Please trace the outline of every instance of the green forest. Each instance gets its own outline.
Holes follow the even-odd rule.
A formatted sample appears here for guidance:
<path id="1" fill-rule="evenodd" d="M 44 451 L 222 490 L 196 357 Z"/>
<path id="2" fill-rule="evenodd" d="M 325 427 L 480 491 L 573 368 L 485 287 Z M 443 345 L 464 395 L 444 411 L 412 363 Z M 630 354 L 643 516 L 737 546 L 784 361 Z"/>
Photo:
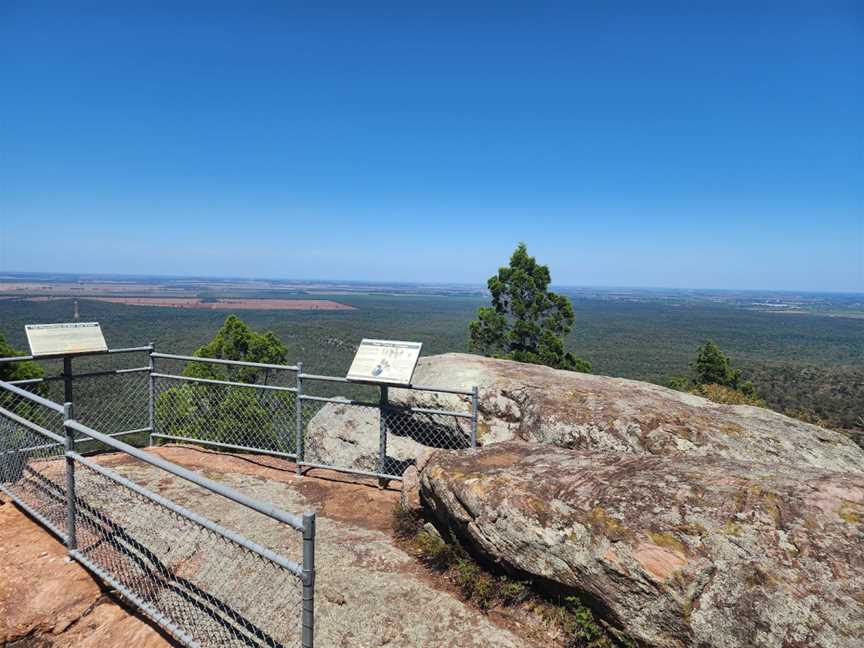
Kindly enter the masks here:
<path id="1" fill-rule="evenodd" d="M 575 315 L 572 332 L 566 337 L 566 349 L 588 361 L 596 374 L 626 377 L 666 385 L 677 376 L 688 374 L 698 346 L 709 338 L 727 353 L 770 408 L 839 428 L 853 428 L 864 412 L 864 319 L 816 314 L 780 314 L 750 310 L 727 304 L 682 301 L 605 299 L 570 294 Z M 344 376 L 360 338 L 371 337 L 422 341 L 424 355 L 468 350 L 468 324 L 489 300 L 478 295 L 418 295 L 352 294 L 332 297 L 357 309 L 349 311 L 245 311 L 238 314 L 253 330 L 274 332 L 285 344 L 287 362 L 302 361 L 309 372 Z M 223 323 L 229 312 L 121 305 L 80 299 L 81 321 L 100 321 L 110 347 L 135 346 L 155 342 L 160 352 L 189 353 L 209 341 Z M 24 324 L 72 320 L 72 300 L 60 299 L 42 302 L 12 300 L 0 301 L 0 332 L 12 346 L 26 350 Z M 103 359 L 82 360 L 80 364 L 99 365 Z"/>

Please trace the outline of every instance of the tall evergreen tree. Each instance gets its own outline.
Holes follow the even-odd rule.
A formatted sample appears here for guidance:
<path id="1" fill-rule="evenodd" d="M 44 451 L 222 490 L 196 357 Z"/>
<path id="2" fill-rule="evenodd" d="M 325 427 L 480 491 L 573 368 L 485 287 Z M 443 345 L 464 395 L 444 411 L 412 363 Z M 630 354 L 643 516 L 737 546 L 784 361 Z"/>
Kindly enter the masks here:
<path id="1" fill-rule="evenodd" d="M 575 371 L 591 372 L 590 363 L 564 350 L 564 339 L 572 329 L 575 317 L 572 305 L 567 297 L 552 292 L 548 289 L 551 279 L 548 267 L 537 263 L 528 253 L 525 243 L 520 243 L 511 257 L 509 266 L 501 267 L 496 275 L 486 282 L 492 297 L 492 306 L 479 308 L 478 318 L 469 324 L 469 349 L 485 355 Z"/>
<path id="2" fill-rule="evenodd" d="M 693 382 L 697 385 L 718 385 L 738 391 L 748 396 L 755 396 L 756 391 L 751 382 L 742 380 L 741 370 L 733 367 L 731 360 L 712 340 L 708 340 L 698 347 L 696 358 L 692 365 L 694 374 Z"/>

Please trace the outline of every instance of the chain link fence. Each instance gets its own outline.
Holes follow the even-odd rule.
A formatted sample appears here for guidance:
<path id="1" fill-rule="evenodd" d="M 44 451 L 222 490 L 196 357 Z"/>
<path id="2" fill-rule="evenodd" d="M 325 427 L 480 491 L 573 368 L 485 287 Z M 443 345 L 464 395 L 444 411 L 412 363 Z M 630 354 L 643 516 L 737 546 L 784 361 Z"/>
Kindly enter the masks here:
<path id="1" fill-rule="evenodd" d="M 344 472 L 378 477 L 382 480 L 399 480 L 406 469 L 415 463 L 418 455 L 428 448 L 462 449 L 476 447 L 477 413 L 477 390 L 457 390 L 442 388 L 410 386 L 393 389 L 378 385 L 359 385 L 340 378 L 301 373 L 299 374 L 300 430 L 298 437 L 301 441 L 298 456 L 298 471 L 303 467 L 332 469 Z"/>
<path id="2" fill-rule="evenodd" d="M 313 646 L 315 515 L 310 513 L 301 517 L 283 512 L 95 430 L 72 418 L 72 407 L 57 404 L 18 386 L 0 382 L 0 491 L 61 538 L 72 556 L 185 645 L 206 647 Z M 302 559 L 294 561 L 186 509 L 74 451 L 74 447 L 94 443 L 118 451 L 250 509 L 302 533 Z M 55 424 L 59 418 L 62 436 L 33 421 Z"/>
<path id="3" fill-rule="evenodd" d="M 28 356 L 17 358 L 0 358 L 0 364 L 13 365 L 18 362 L 37 362 L 45 373 L 44 377 L 14 381 L 10 383 L 29 392 L 47 398 L 55 403 L 74 402 L 77 420 L 115 437 L 124 438 L 133 445 L 142 446 L 147 444 L 150 425 L 149 416 L 149 355 L 153 347 L 149 345 L 144 347 L 113 349 L 105 353 L 64 359 L 60 358 L 35 359 Z M 35 414 L 44 420 L 29 419 L 58 434 L 63 434 L 62 416 L 45 416 L 45 410 L 36 410 Z M 104 450 L 105 446 L 80 437 L 89 444 L 81 448 L 82 452 L 90 453 Z M 8 392 L 0 393 L 0 407 L 12 397 Z M 31 407 L 18 398 L 18 406 L 24 409 Z"/>
<path id="4" fill-rule="evenodd" d="M 232 539 L 232 533 L 135 485 L 114 472 L 76 455 L 75 472 L 76 558 L 94 571 L 103 575 L 116 588 L 137 603 L 151 617 L 164 619 L 173 625 L 169 631 L 189 645 L 221 647 L 276 646 L 300 646 L 303 596 L 302 576 L 240 542 Z"/>
<path id="5" fill-rule="evenodd" d="M 154 409 L 152 438 L 192 443 L 231 450 L 270 454 L 295 459 L 298 473 L 307 468 L 323 468 L 397 481 L 425 448 L 455 449 L 476 447 L 477 391 L 409 386 L 393 390 L 392 399 L 386 386 L 353 383 L 344 378 L 303 373 L 302 364 L 282 366 L 155 353 L 151 354 L 160 369 L 151 374 Z M 203 378 L 217 374 L 227 379 Z"/>
<path id="6" fill-rule="evenodd" d="M 223 382 L 154 373 L 154 390 L 155 406 L 154 437 L 172 440 L 193 441 L 203 445 L 260 452 L 291 457 L 295 456 L 296 393 L 293 388 Z"/>
<path id="7" fill-rule="evenodd" d="M 11 388 L 0 388 L 0 490 L 65 542 L 66 490 L 65 477 L 64 438 L 41 425 L 58 421 L 61 429 L 63 424 L 62 407 L 52 407 L 17 393 Z"/>

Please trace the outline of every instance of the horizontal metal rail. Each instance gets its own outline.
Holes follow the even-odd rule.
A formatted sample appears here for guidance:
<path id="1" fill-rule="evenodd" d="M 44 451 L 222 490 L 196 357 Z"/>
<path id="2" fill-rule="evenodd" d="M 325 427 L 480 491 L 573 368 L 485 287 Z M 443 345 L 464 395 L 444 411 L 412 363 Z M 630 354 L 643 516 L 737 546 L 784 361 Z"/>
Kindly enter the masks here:
<path id="1" fill-rule="evenodd" d="M 158 358 L 179 360 L 212 364 L 217 364 L 235 366 L 241 366 L 257 368 L 293 371 L 298 371 L 297 365 L 284 365 L 260 363 L 200 357 L 170 354 L 155 352 L 149 354 L 154 358 Z"/>
<path id="2" fill-rule="evenodd" d="M 473 417 L 471 413 L 458 412 L 454 411 L 440 410 L 407 406 L 402 406 L 390 403 L 384 406 L 384 411 L 392 411 L 425 414 L 429 414 L 455 417 L 471 419 Z"/>
<path id="3" fill-rule="evenodd" d="M 49 443 L 40 445 L 21 448 L 17 448 L 0 452 L 0 456 L 19 453 L 24 453 L 60 447 L 65 445 L 63 438 L 59 437 L 60 440 L 53 443 Z M 119 438 L 136 434 L 148 433 L 151 429 L 150 427 L 136 429 L 107 434 L 113 438 Z M 75 443 L 98 443 L 95 439 L 89 438 L 76 438 Z M 0 414 L 6 413 L 6 410 L 0 409 Z M 49 431 L 42 431 L 43 434 Z"/>
<path id="4" fill-rule="evenodd" d="M 152 352 L 154 346 L 150 345 L 145 345 L 147 346 L 132 347 L 112 349 L 108 349 L 107 353 L 110 354 L 128 353 L 145 352 Z"/>
<path id="5" fill-rule="evenodd" d="M 35 384 L 44 382 L 48 379 L 41 377 L 40 378 L 22 379 L 20 380 L 8 381 L 8 384 L 15 385 Z"/>
<path id="6" fill-rule="evenodd" d="M 134 373 L 150 372 L 150 366 L 124 369 L 113 369 L 75 374 L 71 376 L 72 379 L 97 377 L 101 376 Z M 26 384 L 40 383 L 65 380 L 66 376 L 60 375 L 55 375 L 38 378 L 10 381 L 9 384 L 19 385 Z"/>
<path id="7" fill-rule="evenodd" d="M 48 430 L 29 420 L 18 415 L 13 412 L 1 407 L 0 408 L 0 415 L 4 416 L 25 427 L 60 444 L 61 445 L 65 443 L 65 438 L 62 436 Z"/>
<path id="8" fill-rule="evenodd" d="M 189 382 L 211 384 L 233 386 L 246 388 L 276 391 L 295 392 L 297 391 L 296 387 L 288 387 L 272 385 L 267 385 L 255 383 L 246 383 L 231 381 L 223 381 L 219 380 L 184 376 L 173 374 L 166 374 L 153 372 L 151 375 L 155 378 L 163 378 L 173 380 Z"/>
<path id="9" fill-rule="evenodd" d="M 355 469 L 325 464 L 321 464 L 312 462 L 301 461 L 297 463 L 301 467 L 330 470 L 336 472 L 346 473 L 378 478 L 383 478 L 398 481 L 404 480 L 400 475 L 384 474 L 378 472 Z"/>
<path id="10" fill-rule="evenodd" d="M 401 389 L 419 391 L 425 391 L 468 396 L 473 396 L 472 390 L 464 390 L 414 385 L 390 385 L 394 389 Z M 316 374 L 302 373 L 298 376 L 304 380 L 309 380 L 366 385 L 377 386 L 381 383 L 373 382 L 365 382 L 353 380 L 349 380 L 344 377 L 332 376 Z"/>
<path id="11" fill-rule="evenodd" d="M 48 408 L 60 414 L 64 412 L 63 406 L 48 399 L 44 398 L 10 383 L 4 381 L 0 381 L 0 389 L 4 389 L 19 396 Z"/>
<path id="12" fill-rule="evenodd" d="M 302 373 L 298 376 L 305 380 L 312 380 L 343 383 L 360 384 L 368 384 L 366 383 L 358 383 L 354 381 L 350 381 L 346 378 L 342 377 L 313 374 Z"/>
<path id="13" fill-rule="evenodd" d="M 405 387 L 405 389 L 434 392 L 449 394 L 469 396 L 473 396 L 473 391 L 469 390 L 465 390 L 442 388 L 438 387 L 422 386 L 412 384 L 408 387 Z M 399 389 L 399 386 L 394 386 L 394 389 Z"/>
<path id="14" fill-rule="evenodd" d="M 391 411 L 406 412 L 424 414 L 431 414 L 471 419 L 473 414 L 461 412 L 404 406 L 396 404 L 389 404 L 383 407 L 386 411 Z M 362 406 L 380 408 L 380 403 L 358 401 L 340 397 L 324 397 L 302 394 L 300 397 L 301 400 L 333 403 L 356 406 Z"/>
<path id="15" fill-rule="evenodd" d="M 82 553 L 78 549 L 69 551 L 70 557 L 82 564 L 89 570 L 120 593 L 133 604 L 142 610 L 160 626 L 185 645 L 191 648 L 200 648 L 200 643 L 196 641 L 189 635 L 177 626 L 171 619 L 160 612 L 151 604 L 140 597 Z"/>
<path id="16" fill-rule="evenodd" d="M 347 398 L 339 397 L 323 397 L 304 394 L 300 394 L 300 400 L 309 401 L 325 402 L 349 405 L 379 408 L 379 403 L 375 402 L 361 401 L 352 400 Z"/>
<path id="17" fill-rule="evenodd" d="M 205 440 L 189 437 L 153 433 L 150 437 L 178 441 L 184 441 L 196 445 L 201 445 L 253 452 L 257 454 L 263 454 L 292 459 L 296 459 L 296 454 L 279 452 L 258 447 L 252 447 L 225 443 Z"/>
<path id="18" fill-rule="evenodd" d="M 140 352 L 148 352 L 152 351 L 153 347 L 149 346 L 108 349 L 105 351 L 94 351 L 71 354 L 54 354 L 46 356 L 34 356 L 30 355 L 12 356 L 4 357 L 0 358 L 0 363 L 17 362 L 36 360 L 42 360 L 59 359 L 68 356 L 80 357 L 87 356 L 93 356 L 111 354 L 133 353 Z"/>
<path id="19" fill-rule="evenodd" d="M 136 448 L 97 431 L 73 419 L 65 422 L 66 427 L 84 434 L 109 446 L 190 482 L 283 523 L 287 524 L 293 528 L 302 531 L 303 527 L 302 518 L 297 515 L 282 511 L 272 506 L 260 503 L 231 488 Z"/>
<path id="20" fill-rule="evenodd" d="M 75 452 L 67 451 L 66 456 L 84 465 L 111 480 L 116 482 L 161 506 L 249 550 L 289 571 L 299 578 L 303 579 L 303 570 L 300 564 L 282 557 L 263 546 L 251 541 L 240 535 L 213 522 L 206 518 L 136 484 L 110 469 L 90 460 Z"/>

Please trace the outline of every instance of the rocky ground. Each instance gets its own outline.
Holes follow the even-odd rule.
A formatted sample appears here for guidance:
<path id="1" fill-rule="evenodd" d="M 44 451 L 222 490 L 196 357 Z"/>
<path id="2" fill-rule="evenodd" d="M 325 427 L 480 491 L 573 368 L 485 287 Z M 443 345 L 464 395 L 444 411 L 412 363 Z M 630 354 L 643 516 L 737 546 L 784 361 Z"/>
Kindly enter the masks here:
<path id="1" fill-rule="evenodd" d="M 781 415 L 765 408 L 717 404 L 698 396 L 639 381 L 551 369 L 547 367 L 458 353 L 421 357 L 413 377 L 414 383 L 469 390 L 476 385 L 479 389 L 478 441 L 482 446 L 513 440 L 547 444 L 568 449 L 594 450 L 617 454 L 667 456 L 719 457 L 734 460 L 817 468 L 864 475 L 864 453 L 848 436 Z M 332 404 L 321 409 L 309 424 L 307 445 L 312 457 L 319 463 L 369 470 L 378 464 L 378 422 L 376 410 Z M 414 416 L 413 424 L 400 426 L 413 432 L 413 436 L 390 434 L 387 454 L 396 462 L 408 462 L 419 456 L 428 440 L 441 437 L 423 414 Z M 391 401 L 417 407 L 470 412 L 468 397 L 393 388 L 390 392 Z"/>
<path id="2" fill-rule="evenodd" d="M 864 476 L 812 469 L 780 470 L 775 466 L 710 457 L 652 457 L 568 450 L 540 444 L 505 442 L 472 452 L 435 452 L 422 468 L 419 495 L 425 508 L 479 554 L 510 572 L 549 587 L 574 592 L 591 604 L 603 619 L 643 645 L 669 648 L 758 646 L 766 648 L 858 648 L 864 641 Z"/>
<path id="3" fill-rule="evenodd" d="M 169 645 L 169 641 L 144 619 L 121 606 L 117 600 L 107 595 L 96 581 L 77 563 L 68 561 L 65 547 L 52 535 L 10 503 L 4 502 L 0 507 L 0 635 L 0 645 L 21 648 L 46 648 L 50 646 L 75 646 L 91 648 L 114 646 L 132 646 L 144 648 L 160 648 Z"/>
<path id="4" fill-rule="evenodd" d="M 523 628 L 521 619 L 497 614 L 481 614 L 461 601 L 457 594 L 396 545 L 391 532 L 392 507 L 400 498 L 397 490 L 380 490 L 372 483 L 360 483 L 323 470 L 298 480 L 290 463 L 268 458 L 243 458 L 196 449 L 171 446 L 159 449 L 157 454 L 290 511 L 314 510 L 318 512 L 317 536 L 316 645 L 324 647 L 423 646 L 508 647 L 545 645 L 529 636 L 537 630 Z M 0 645 L 21 647 L 74 646 L 142 646 L 146 648 L 170 645 L 170 641 L 137 615 L 120 607 L 77 563 L 67 562 L 62 544 L 7 501 L 0 508 Z M 143 485 L 289 556 L 296 556 L 295 536 L 260 516 L 125 456 L 103 455 L 99 461 Z"/>

